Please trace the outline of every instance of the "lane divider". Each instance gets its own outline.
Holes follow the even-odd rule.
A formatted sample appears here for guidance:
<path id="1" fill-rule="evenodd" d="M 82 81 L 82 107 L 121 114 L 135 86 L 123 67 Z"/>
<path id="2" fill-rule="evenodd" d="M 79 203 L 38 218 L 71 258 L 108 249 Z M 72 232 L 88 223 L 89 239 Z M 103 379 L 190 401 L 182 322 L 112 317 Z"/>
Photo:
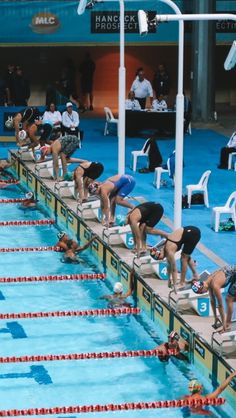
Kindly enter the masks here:
<path id="1" fill-rule="evenodd" d="M 36 276 L 28 277 L 18 277 L 12 278 L 10 277 L 0 278 L 0 283 L 16 283 L 33 282 L 37 282 L 58 281 L 67 281 L 84 280 L 88 280 L 99 279 L 103 280 L 107 278 L 105 273 L 83 273 L 85 274 L 55 275 Z"/>
<path id="2" fill-rule="evenodd" d="M 17 409 L 7 410 L 0 410 L 0 417 L 12 416 L 41 415 L 57 414 L 80 413 L 100 412 L 113 411 L 141 410 L 148 409 L 173 408 L 177 408 L 189 406 L 189 407 L 193 407 L 211 405 L 221 405 L 225 403 L 225 398 L 208 398 L 206 397 L 202 399 L 195 399 L 167 400 L 148 402 L 134 402 L 118 404 L 92 405 L 60 407 L 42 408 Z"/>
<path id="3" fill-rule="evenodd" d="M 35 226 L 46 225 L 50 225 L 55 224 L 55 220 L 51 219 L 44 219 L 40 220 L 27 220 L 9 221 L 2 221 L 0 222 L 0 226 Z"/>
<path id="4" fill-rule="evenodd" d="M 78 353 L 70 354 L 40 355 L 23 356 L 15 357 L 17 356 L 7 357 L 0 357 L 0 363 L 6 363 L 29 362 L 54 361 L 73 360 L 103 359 L 121 358 L 144 357 L 159 357 L 176 355 L 180 352 L 175 349 L 170 349 L 164 352 L 158 349 L 154 349 L 152 350 L 137 350 L 123 351 L 104 352 Z"/>
<path id="5" fill-rule="evenodd" d="M 6 180 L 8 179 L 4 180 L 2 179 L 1 178 L 0 183 L 9 184 L 19 184 L 19 180 L 14 179 L 10 179 Z"/>
<path id="6" fill-rule="evenodd" d="M 126 307 L 124 308 L 120 308 L 108 309 L 110 308 L 102 309 L 81 310 L 77 311 L 64 311 L 42 312 L 16 313 L 5 313 L 7 314 L 1 313 L 0 315 L 0 319 L 19 319 L 34 318 L 57 317 L 78 317 L 101 316 L 113 316 L 127 314 L 139 314 L 141 310 L 140 308 L 130 308 Z"/>
<path id="7" fill-rule="evenodd" d="M 4 248 L 0 248 L 0 253 L 13 252 L 29 252 L 46 251 L 51 251 L 62 252 L 61 248 L 60 247 L 52 246 L 41 246 L 39 247 L 28 247 Z"/>
<path id="8" fill-rule="evenodd" d="M 10 199 L 9 198 L 7 199 L 0 199 L 0 203 L 4 204 L 13 203 L 18 203 L 26 200 L 26 198 L 18 198 L 12 199 L 14 198 Z"/>

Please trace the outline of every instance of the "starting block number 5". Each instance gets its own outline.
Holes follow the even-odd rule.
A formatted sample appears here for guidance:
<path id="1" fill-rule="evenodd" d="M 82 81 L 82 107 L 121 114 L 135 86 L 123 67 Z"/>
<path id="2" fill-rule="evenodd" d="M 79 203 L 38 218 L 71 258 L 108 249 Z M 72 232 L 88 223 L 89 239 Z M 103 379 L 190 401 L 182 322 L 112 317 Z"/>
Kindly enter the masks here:
<path id="1" fill-rule="evenodd" d="M 126 235 L 126 239 L 125 243 L 127 248 L 130 249 L 132 249 L 134 245 L 134 241 L 132 233 L 127 233 Z"/>

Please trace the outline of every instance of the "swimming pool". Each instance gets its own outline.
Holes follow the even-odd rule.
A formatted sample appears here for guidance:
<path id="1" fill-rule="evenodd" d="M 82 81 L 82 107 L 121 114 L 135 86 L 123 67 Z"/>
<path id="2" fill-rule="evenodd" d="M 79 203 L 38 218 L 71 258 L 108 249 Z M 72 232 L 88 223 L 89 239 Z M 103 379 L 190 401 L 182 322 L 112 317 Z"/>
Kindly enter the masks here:
<path id="1" fill-rule="evenodd" d="M 188 380 L 193 377 L 201 378 L 208 392 L 212 388 L 192 365 L 174 359 L 162 364 L 158 358 L 141 358 L 57 361 L 1 364 L 0 379 L 0 410 L 79 405 L 117 403 L 175 399 L 183 397 L 187 392 Z M 150 349 L 161 343 L 162 336 L 152 322 L 144 314 L 132 315 L 83 317 L 74 317 L 1 320 L 1 344 L 0 357 L 30 355 L 103 352 Z M 112 284 L 117 279 L 109 272 L 106 281 L 94 280 L 63 282 L 52 282 L 0 284 L 0 313 L 64 311 L 102 308 L 106 307 L 106 302 L 98 297 L 111 292 Z M 84 261 L 78 265 L 61 263 L 62 254 L 53 251 L 0 253 L 0 277 L 32 276 L 54 274 L 68 274 L 84 272 L 88 273 L 102 271 L 102 265 L 98 265 L 88 249 L 81 257 Z M 1 227 L 1 247 L 30 247 L 55 245 L 58 231 L 55 226 L 38 226 Z M 20 211 L 17 204 L 0 204 L 0 220 L 43 219 L 51 217 L 44 211 Z M 183 412 L 179 409 L 117 412 L 116 416 L 124 416 L 128 418 L 145 417 L 149 418 L 156 414 L 162 417 L 183 417 Z M 229 405 L 214 409 L 215 416 L 227 418 L 234 415 Z M 23 192 L 19 189 L 12 192 L 1 191 L 1 198 L 23 197 Z M 92 417 L 102 417 L 102 413 L 93 413 Z M 107 412 L 104 416 L 109 417 L 115 413 Z"/>

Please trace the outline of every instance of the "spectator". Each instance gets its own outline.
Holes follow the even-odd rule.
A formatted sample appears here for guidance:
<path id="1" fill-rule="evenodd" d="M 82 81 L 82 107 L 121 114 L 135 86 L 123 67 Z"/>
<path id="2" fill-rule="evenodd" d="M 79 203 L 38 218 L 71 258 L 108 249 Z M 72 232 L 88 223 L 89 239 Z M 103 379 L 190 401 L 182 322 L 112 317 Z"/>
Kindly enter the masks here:
<path id="1" fill-rule="evenodd" d="M 226 265 L 226 266 L 218 270 L 210 275 L 205 282 L 199 281 L 193 283 L 192 290 L 196 293 L 201 294 L 209 291 L 211 302 L 211 304 L 215 320 L 214 329 L 216 327 L 218 320 L 216 313 L 216 300 L 220 314 L 221 320 L 223 327 L 223 331 L 230 331 L 231 327 L 231 322 L 233 311 L 233 305 L 236 300 L 236 265 Z M 222 294 L 220 289 L 228 287 L 226 300 L 227 306 L 227 313 L 226 318 L 224 310 Z"/>
<path id="2" fill-rule="evenodd" d="M 230 139 L 227 144 L 226 147 L 221 148 L 220 163 L 218 166 L 219 169 L 227 169 L 228 167 L 228 159 L 230 154 L 234 152 L 236 152 L 236 132 L 233 132 L 233 133 L 230 138 Z"/>
<path id="3" fill-rule="evenodd" d="M 78 112 L 73 110 L 73 104 L 70 102 L 69 101 L 66 105 L 66 111 L 63 112 L 62 117 L 63 132 L 71 135 L 75 135 L 78 136 L 79 128 L 78 129 L 79 123 L 79 117 Z"/>
<path id="4" fill-rule="evenodd" d="M 14 79 L 14 87 L 13 98 L 13 102 L 15 106 L 27 106 L 28 100 L 30 96 L 30 88 L 29 81 L 24 78 L 23 72 L 21 67 L 17 65 L 16 69 L 16 73 Z"/>
<path id="5" fill-rule="evenodd" d="M 146 152 L 148 151 L 148 159 L 149 165 L 150 166 L 139 169 L 139 173 L 145 173 L 154 172 L 156 167 L 157 167 L 161 166 L 163 160 L 157 143 L 157 139 L 156 136 L 151 136 L 148 140 L 143 151 Z"/>
<path id="6" fill-rule="evenodd" d="M 0 106 L 4 106 L 7 102 L 8 100 L 7 96 L 8 92 L 6 81 L 5 82 L 4 78 L 0 77 Z"/>
<path id="7" fill-rule="evenodd" d="M 164 64 L 160 64 L 158 67 L 157 71 L 154 75 L 153 84 L 153 88 L 157 98 L 161 93 L 164 97 L 168 96 L 170 89 L 170 80 L 169 75 Z"/>
<path id="8" fill-rule="evenodd" d="M 83 61 L 80 65 L 79 67 L 79 71 L 81 75 L 81 89 L 83 98 L 83 102 L 84 110 L 88 109 L 92 111 L 94 110 L 93 105 L 93 82 L 94 74 L 96 67 L 95 63 L 94 62 L 91 58 L 89 53 L 87 52 Z"/>
<path id="9" fill-rule="evenodd" d="M 14 90 L 15 69 L 15 65 L 13 64 L 8 64 L 7 69 L 5 76 L 5 80 L 7 88 L 7 103 L 9 106 L 13 104 Z"/>
<path id="10" fill-rule="evenodd" d="M 152 104 L 153 96 L 153 92 L 151 84 L 144 76 L 145 76 L 143 69 L 139 69 L 137 73 L 137 76 L 133 82 L 130 90 L 134 92 L 135 97 L 138 101 L 139 102 L 142 109 L 145 109 L 146 105 L 146 101 L 147 97 L 150 97 L 151 104 Z"/>
<path id="11" fill-rule="evenodd" d="M 162 111 L 167 110 L 167 104 L 164 98 L 163 94 L 161 94 L 156 98 L 158 99 L 153 100 L 152 107 L 153 110 L 158 111 Z"/>
<path id="12" fill-rule="evenodd" d="M 62 118 L 61 113 L 57 110 L 55 105 L 54 103 L 50 103 L 43 115 L 43 121 L 44 125 L 46 123 L 51 124 L 52 127 L 54 132 L 58 132 L 61 131 L 61 126 Z"/>
<path id="13" fill-rule="evenodd" d="M 188 128 L 191 121 L 192 109 L 191 101 L 190 100 L 184 93 L 184 133 L 186 133 L 188 132 Z"/>
<path id="14" fill-rule="evenodd" d="M 136 98 L 135 100 L 135 95 L 133 91 L 130 91 L 128 95 L 128 99 L 126 99 L 125 104 L 125 109 L 128 110 L 133 110 L 140 111 L 141 109 L 141 107 L 139 102 Z"/>

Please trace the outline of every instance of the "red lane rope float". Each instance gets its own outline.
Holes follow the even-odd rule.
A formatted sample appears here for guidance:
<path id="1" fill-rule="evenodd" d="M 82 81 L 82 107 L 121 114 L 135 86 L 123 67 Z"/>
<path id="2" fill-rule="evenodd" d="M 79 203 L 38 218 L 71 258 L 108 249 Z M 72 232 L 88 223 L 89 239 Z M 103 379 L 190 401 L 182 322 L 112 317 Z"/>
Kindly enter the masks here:
<path id="1" fill-rule="evenodd" d="M 116 411 L 139 410 L 149 409 L 170 408 L 176 408 L 188 406 L 193 407 L 211 405 L 215 405 L 219 406 L 225 403 L 225 398 L 206 398 L 200 399 L 192 399 L 174 400 L 170 400 L 147 402 L 134 402 L 119 404 L 92 405 L 60 407 L 42 408 L 19 409 L 5 410 L 0 410 L 0 417 L 13 416 L 40 415 L 58 414 L 79 413 L 101 412 Z"/>
<path id="2" fill-rule="evenodd" d="M 154 349 L 152 350 L 135 350 L 125 351 L 104 352 L 76 353 L 69 354 L 41 355 L 28 355 L 16 357 L 17 356 L 7 357 L 0 357 L 0 363 L 31 362 L 51 361 L 76 360 L 101 359 L 125 358 L 140 357 L 162 357 L 167 355 L 171 356 L 180 353 L 175 349 L 170 349 L 164 352 L 162 350 Z"/>
<path id="3" fill-rule="evenodd" d="M 17 203 L 27 200 L 24 198 L 18 198 L 14 199 L 0 199 L 0 203 L 6 204 L 11 203 Z"/>
<path id="4" fill-rule="evenodd" d="M 60 252 L 62 251 L 60 247 L 52 246 L 41 246 L 39 247 L 29 247 L 5 248 L 0 248 L 0 253 L 17 252 L 29 252 L 46 251 L 53 251 Z"/>
<path id="5" fill-rule="evenodd" d="M 0 183 L 9 184 L 18 184 L 19 182 L 19 180 L 14 179 L 2 180 L 4 179 L 0 180 Z"/>
<path id="6" fill-rule="evenodd" d="M 141 310 L 138 308 L 131 308 L 125 307 L 127 308 L 122 308 L 108 309 L 110 308 L 102 309 L 95 309 L 79 311 L 64 311 L 42 312 L 17 313 L 12 313 L 0 314 L 0 319 L 17 319 L 34 318 L 57 317 L 64 317 L 68 316 L 71 317 L 75 316 L 79 317 L 98 316 L 107 316 L 111 315 L 112 316 L 126 314 L 139 314 Z"/>
<path id="7" fill-rule="evenodd" d="M 0 226 L 34 226 L 47 225 L 51 225 L 55 223 L 55 220 L 51 219 L 44 219 L 40 220 L 28 220 L 10 221 L 2 221 L 0 222 Z"/>
<path id="8" fill-rule="evenodd" d="M 13 283 L 32 282 L 37 282 L 58 281 L 66 281 L 85 280 L 102 279 L 100 280 L 106 279 L 106 274 L 104 273 L 85 273 L 83 274 L 59 275 L 48 275 L 42 276 L 22 277 L 18 277 L 12 278 L 10 277 L 0 278 L 0 283 Z"/>

